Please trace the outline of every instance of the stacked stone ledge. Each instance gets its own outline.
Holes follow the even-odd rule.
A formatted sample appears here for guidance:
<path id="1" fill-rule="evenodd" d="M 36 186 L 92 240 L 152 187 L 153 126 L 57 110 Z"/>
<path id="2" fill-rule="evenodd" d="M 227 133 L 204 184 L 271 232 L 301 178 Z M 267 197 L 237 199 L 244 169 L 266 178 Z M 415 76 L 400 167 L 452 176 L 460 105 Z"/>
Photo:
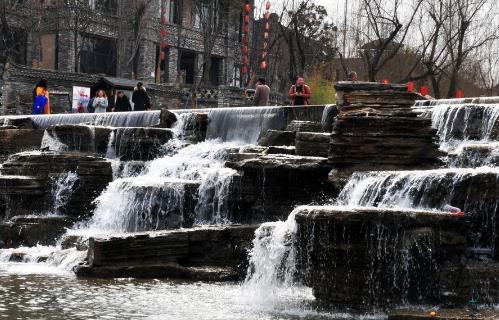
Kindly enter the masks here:
<path id="1" fill-rule="evenodd" d="M 415 101 L 424 98 L 417 94 L 407 92 L 405 85 L 401 85 L 370 83 L 338 82 L 336 86 L 338 107 L 340 112 L 334 122 L 329 151 L 329 162 L 335 168 L 330 176 L 330 180 L 334 185 L 342 186 L 353 171 L 371 171 L 401 169 L 427 169 L 435 167 L 440 163 L 438 158 L 442 155 L 437 144 L 436 130 L 431 127 L 431 119 L 420 117 L 420 114 L 412 109 Z"/>

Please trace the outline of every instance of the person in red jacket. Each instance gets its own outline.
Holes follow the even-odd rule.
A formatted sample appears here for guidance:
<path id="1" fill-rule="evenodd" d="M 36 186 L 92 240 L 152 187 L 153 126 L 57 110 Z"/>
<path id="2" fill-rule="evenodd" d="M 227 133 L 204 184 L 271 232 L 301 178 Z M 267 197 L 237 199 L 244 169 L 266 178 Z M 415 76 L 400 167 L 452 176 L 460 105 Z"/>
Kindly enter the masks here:
<path id="1" fill-rule="evenodd" d="M 312 94 L 311 90 L 309 86 L 305 84 L 305 79 L 302 77 L 298 77 L 295 85 L 292 85 L 288 93 L 288 97 L 290 98 L 291 102 L 291 104 L 295 106 L 298 105 L 308 105 Z"/>

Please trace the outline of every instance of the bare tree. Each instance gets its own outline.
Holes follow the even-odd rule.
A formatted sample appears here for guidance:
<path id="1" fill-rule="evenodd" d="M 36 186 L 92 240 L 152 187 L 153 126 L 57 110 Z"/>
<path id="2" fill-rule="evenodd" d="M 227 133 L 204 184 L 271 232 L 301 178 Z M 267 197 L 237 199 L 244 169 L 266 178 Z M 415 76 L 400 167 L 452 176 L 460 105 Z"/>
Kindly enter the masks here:
<path id="1" fill-rule="evenodd" d="M 497 21 L 494 16 L 498 12 L 495 10 L 497 3 L 493 0 L 454 0 L 445 2 L 449 13 L 449 18 L 443 26 L 445 37 L 445 43 L 449 57 L 449 86 L 447 96 L 449 98 L 455 97 L 459 84 L 459 74 L 468 58 L 480 48 L 492 41 L 499 39 L 499 35 Z"/>
<path id="2" fill-rule="evenodd" d="M 337 52 L 336 37 L 337 28 L 332 23 L 327 21 L 328 14 L 326 8 L 309 1 L 301 1 L 298 5 L 296 9 L 292 8 L 287 11 L 287 19 L 288 23 L 280 26 L 282 36 L 285 40 L 289 51 L 289 79 L 293 82 L 296 76 L 312 70 L 314 65 L 334 58 Z"/>
<path id="3" fill-rule="evenodd" d="M 392 0 L 388 1 L 376 0 L 362 0 L 360 11 L 360 15 L 363 22 L 360 26 L 359 32 L 364 43 L 360 49 L 360 53 L 365 63 L 368 75 L 369 81 L 376 81 L 376 76 L 381 69 L 400 52 L 414 20 L 422 4 L 423 0 L 416 0 L 411 8 L 405 6 L 402 10 L 402 4 L 401 0 Z M 409 16 L 403 21 L 401 12 L 405 12 Z"/>

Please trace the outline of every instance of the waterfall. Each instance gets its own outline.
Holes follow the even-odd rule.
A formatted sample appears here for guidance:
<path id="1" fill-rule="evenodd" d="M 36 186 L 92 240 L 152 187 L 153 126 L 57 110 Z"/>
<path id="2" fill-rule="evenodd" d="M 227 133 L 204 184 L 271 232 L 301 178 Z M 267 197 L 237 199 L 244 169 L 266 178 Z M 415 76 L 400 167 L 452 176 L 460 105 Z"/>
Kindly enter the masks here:
<path id="1" fill-rule="evenodd" d="M 475 247 L 494 248 L 496 233 L 495 223 L 499 208 L 499 168 L 490 168 L 484 167 L 475 169 L 466 168 L 461 169 L 457 168 L 421 171 L 403 171 L 354 173 L 345 186 L 338 197 L 336 204 L 351 207 L 368 207 L 434 210 L 438 213 L 445 209 L 446 205 L 458 207 L 471 219 L 472 223 L 469 239 L 470 246 Z"/>
<path id="2" fill-rule="evenodd" d="M 138 111 L 134 112 L 119 112 L 95 114 L 96 113 L 69 114 L 37 115 L 30 116 L 35 124 L 40 129 L 46 129 L 52 125 L 63 124 L 85 124 L 101 126 L 126 127 L 150 127 L 159 124 L 160 111 L 145 111 L 141 112 Z"/>
<path id="3" fill-rule="evenodd" d="M 255 232 L 255 237 L 253 241 L 253 247 L 249 254 L 249 265 L 246 279 L 242 287 L 244 299 L 254 303 L 275 305 L 278 301 L 279 292 L 283 289 L 293 287 L 295 284 L 294 278 L 296 271 L 296 267 L 295 260 L 296 254 L 294 245 L 297 228 L 297 224 L 295 220 L 295 212 L 293 211 L 286 221 L 263 223 Z"/>
<path id="4" fill-rule="evenodd" d="M 209 113 L 209 123 L 207 135 L 208 139 L 220 138 L 224 141 L 239 141 L 249 143 L 256 143 L 261 134 L 266 132 L 269 129 L 284 129 L 287 124 L 286 114 L 282 107 L 239 107 L 237 108 L 229 108 L 211 109 Z"/>
<path id="5" fill-rule="evenodd" d="M 489 141 L 494 133 L 495 125 L 499 117 L 499 108 L 498 104 L 486 105 L 456 104 L 441 104 L 433 107 L 432 118 L 433 127 L 436 129 L 441 141 L 442 147 L 449 149 L 455 148 L 460 143 L 464 141 Z"/>
<path id="6" fill-rule="evenodd" d="M 54 206 L 54 212 L 56 215 L 60 215 L 64 213 L 65 207 L 70 201 L 75 183 L 77 182 L 79 178 L 77 174 L 73 172 L 69 172 L 66 174 L 64 174 L 58 177 L 54 184 L 53 192 Z"/>
<path id="7" fill-rule="evenodd" d="M 181 216 L 188 213 L 184 211 L 188 206 L 185 202 L 189 192 L 185 187 L 191 190 L 195 184 L 197 188 L 197 205 L 193 209 L 195 213 L 194 222 L 199 223 L 222 223 L 227 221 L 230 184 L 237 171 L 224 167 L 228 149 L 235 147 L 236 143 L 222 143 L 216 140 L 199 143 L 176 149 L 170 154 L 147 163 L 143 171 L 130 178 L 120 178 L 112 182 L 96 201 L 97 206 L 89 228 L 103 232 L 119 232 L 163 229 L 167 227 L 182 226 Z"/>

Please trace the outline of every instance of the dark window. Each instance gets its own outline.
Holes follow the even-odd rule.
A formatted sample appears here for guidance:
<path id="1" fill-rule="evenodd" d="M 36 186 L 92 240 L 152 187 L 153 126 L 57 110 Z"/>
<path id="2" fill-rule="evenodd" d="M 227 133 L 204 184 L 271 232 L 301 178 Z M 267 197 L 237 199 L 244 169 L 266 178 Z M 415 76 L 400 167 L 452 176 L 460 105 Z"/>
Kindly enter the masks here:
<path id="1" fill-rule="evenodd" d="M 117 16 L 118 12 L 118 0 L 90 0 L 90 5 L 92 9 L 101 11 L 103 13 L 107 15 Z"/>
<path id="2" fill-rule="evenodd" d="M 80 68 L 81 72 L 94 74 L 97 73 L 102 73 L 111 76 L 116 76 L 116 42 L 113 40 L 102 38 L 86 36 L 82 38 L 83 43 L 80 55 Z"/>
<path id="3" fill-rule="evenodd" d="M 216 86 L 220 85 L 220 76 L 223 59 L 221 58 L 212 57 L 211 59 L 210 78 L 210 84 Z"/>
<path id="4" fill-rule="evenodd" d="M 196 58 L 196 54 L 192 52 L 183 51 L 181 54 L 180 63 L 180 69 L 184 71 L 185 73 L 185 83 L 189 84 L 193 84 L 194 83 L 195 71 Z"/>

